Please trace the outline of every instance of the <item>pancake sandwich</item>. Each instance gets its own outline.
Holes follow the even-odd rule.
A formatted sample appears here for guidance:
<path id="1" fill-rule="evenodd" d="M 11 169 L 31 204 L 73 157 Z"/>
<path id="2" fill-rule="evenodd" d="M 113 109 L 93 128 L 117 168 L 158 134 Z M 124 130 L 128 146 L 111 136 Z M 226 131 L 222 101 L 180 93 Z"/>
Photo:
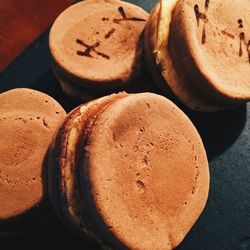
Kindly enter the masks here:
<path id="1" fill-rule="evenodd" d="M 201 138 L 190 120 L 177 106 L 164 97 L 151 93 L 129 94 L 124 92 L 100 98 L 78 107 L 70 113 L 63 124 L 59 129 L 50 147 L 49 166 L 49 194 L 54 207 L 62 221 L 77 234 L 83 237 L 88 237 L 112 249 L 172 249 L 180 243 L 200 215 L 206 203 L 209 189 L 209 173 L 207 157 Z"/>
<path id="2" fill-rule="evenodd" d="M 146 11 L 135 5 L 123 1 L 115 0 L 85 0 L 73 5 L 64 11 L 56 20 L 51 29 L 49 42 L 53 60 L 53 65 L 54 71 L 65 93 L 74 99 L 76 98 L 85 101 L 102 95 L 120 90 L 124 90 L 127 85 L 132 84 L 136 84 L 137 80 L 142 74 L 142 70 L 144 62 L 143 50 L 142 33 L 149 15 Z"/>
<path id="3" fill-rule="evenodd" d="M 250 34 L 249 30 L 250 26 L 250 6 L 248 0 L 237 1 L 207 0 L 162 0 L 155 7 L 151 13 L 145 32 L 145 38 L 144 36 L 146 58 L 149 68 L 156 82 L 167 96 L 175 96 L 180 101 L 192 109 L 203 111 L 215 111 L 223 109 L 227 109 L 250 101 Z"/>

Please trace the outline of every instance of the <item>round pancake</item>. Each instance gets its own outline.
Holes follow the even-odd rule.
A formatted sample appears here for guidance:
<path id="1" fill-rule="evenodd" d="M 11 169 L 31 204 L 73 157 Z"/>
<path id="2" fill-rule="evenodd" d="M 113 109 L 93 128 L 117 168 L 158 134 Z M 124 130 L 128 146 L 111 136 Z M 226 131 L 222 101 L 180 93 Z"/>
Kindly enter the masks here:
<path id="1" fill-rule="evenodd" d="M 144 28 L 148 14 L 142 9 L 132 4 L 116 0 L 104 1 L 106 0 L 86 0 L 73 5 L 62 13 L 57 19 L 51 29 L 50 36 L 50 47 L 53 58 L 55 62 L 62 70 L 67 77 L 76 84 L 90 87 L 96 89 L 118 88 L 123 86 L 141 74 L 141 62 L 143 58 L 141 45 L 139 47 L 141 34 Z"/>
<path id="2" fill-rule="evenodd" d="M 85 161 L 80 172 L 82 198 L 85 202 L 86 210 L 94 225 L 112 247 L 120 249 L 171 249 L 175 247 L 181 242 L 201 213 L 206 203 L 209 187 L 209 174 L 207 158 L 203 145 L 198 133 L 191 122 L 183 112 L 169 100 L 161 96 L 148 93 L 133 94 L 116 101 L 110 105 L 103 111 L 98 113 L 88 132 L 85 144 Z"/>
<path id="3" fill-rule="evenodd" d="M 0 94 L 0 129 L 1 133 L 0 144 L 0 152 L 1 156 L 0 161 L 0 223 L 8 225 L 14 221 L 20 221 L 24 218 L 29 218 L 42 204 L 46 195 L 46 189 L 43 178 L 45 171 L 45 158 L 47 150 L 57 126 L 61 123 L 65 116 L 65 112 L 61 106 L 53 99 L 49 96 L 43 93 L 29 89 L 16 89 Z"/>
<path id="4" fill-rule="evenodd" d="M 82 141 L 78 141 L 83 136 L 87 127 L 87 122 L 90 116 L 95 115 L 95 112 L 104 108 L 112 102 L 125 96 L 125 93 L 121 93 L 116 95 L 112 95 L 95 100 L 78 107 L 69 114 L 62 125 L 59 129 L 50 147 L 49 174 L 49 192 L 52 203 L 57 213 L 61 219 L 68 227 L 79 235 L 84 237 L 88 236 L 93 239 L 100 241 L 91 227 L 88 218 L 80 211 L 84 210 L 84 205 L 79 199 L 79 187 L 77 177 L 77 161 L 76 157 L 78 152 L 82 152 L 82 148 L 77 148 L 82 145 Z"/>
<path id="5" fill-rule="evenodd" d="M 170 47 L 170 25 L 173 12 L 178 0 L 163 0 L 159 3 L 158 3 L 152 11 L 144 33 L 144 39 L 145 55 L 148 68 L 156 83 L 160 88 L 164 95 L 176 102 L 180 101 L 193 110 L 210 112 L 219 110 L 224 108 L 215 105 L 214 103 L 208 100 L 192 86 L 187 76 L 185 76 L 182 70 L 178 70 L 177 63 L 179 62 L 174 62 L 171 56 Z"/>
<path id="6" fill-rule="evenodd" d="M 171 30 L 171 44 L 175 46 L 174 60 L 181 61 L 184 68 L 184 72 L 192 79 L 192 83 L 201 93 L 205 93 L 210 99 L 226 105 L 228 104 L 245 102 L 250 100 L 250 34 L 249 30 L 250 26 L 250 5 L 248 0 L 237 1 L 207 0 L 179 0 L 176 6 L 172 17 Z"/>

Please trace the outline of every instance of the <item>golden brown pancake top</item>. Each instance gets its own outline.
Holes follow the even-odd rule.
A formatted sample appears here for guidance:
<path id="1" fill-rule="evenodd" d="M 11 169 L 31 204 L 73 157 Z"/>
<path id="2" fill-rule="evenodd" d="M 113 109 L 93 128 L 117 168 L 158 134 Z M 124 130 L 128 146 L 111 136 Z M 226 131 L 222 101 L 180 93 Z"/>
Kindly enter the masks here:
<path id="1" fill-rule="evenodd" d="M 89 135 L 86 151 L 85 176 L 89 181 L 91 197 L 93 197 L 97 213 L 106 226 L 107 230 L 123 244 L 132 249 L 171 249 L 179 244 L 200 214 L 207 200 L 209 180 L 208 165 L 206 155 L 200 137 L 190 121 L 174 104 L 163 97 L 154 94 L 144 93 L 127 96 L 109 106 L 103 113 L 99 114 Z"/>
<path id="2" fill-rule="evenodd" d="M 55 61 L 68 73 L 87 81 L 103 82 L 120 80 L 125 82 L 133 76 L 140 67 L 138 60 L 141 60 L 141 48 L 137 48 L 141 33 L 145 25 L 148 14 L 143 10 L 137 6 L 121 1 L 87 0 L 72 6 L 62 13 L 55 22 L 51 30 L 50 37 L 50 47 Z"/>
<path id="3" fill-rule="evenodd" d="M 42 178 L 44 159 L 46 152 L 51 141 L 56 128 L 65 116 L 65 112 L 57 102 L 47 95 L 37 91 L 26 89 L 14 89 L 0 95 L 0 129 L 1 133 L 0 142 L 0 209 L 0 219 L 5 219 L 20 215 L 21 213 L 26 212 L 41 201 L 43 197 L 43 189 Z"/>

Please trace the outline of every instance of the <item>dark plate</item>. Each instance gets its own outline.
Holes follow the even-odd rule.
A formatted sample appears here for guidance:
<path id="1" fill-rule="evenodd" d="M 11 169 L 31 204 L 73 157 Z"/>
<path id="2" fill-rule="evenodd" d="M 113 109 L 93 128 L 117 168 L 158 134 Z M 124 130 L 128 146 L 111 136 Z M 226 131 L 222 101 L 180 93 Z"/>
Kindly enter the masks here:
<path id="1" fill-rule="evenodd" d="M 203 250 L 207 249 L 212 250 L 224 250 L 250 249 L 250 132 L 250 105 L 246 105 L 230 111 L 221 112 L 210 114 L 187 112 L 190 118 L 192 119 L 199 131 L 205 144 L 209 158 L 211 178 L 211 182 L 209 199 L 205 210 L 199 219 L 178 249 L 181 250 L 192 249 Z M 19 87 L 30 87 L 47 93 L 56 99 L 69 111 L 74 106 L 62 92 L 54 75 L 51 69 L 51 59 L 48 47 L 48 30 L 36 41 L 2 73 L 0 75 L 0 92 Z M 12 240 L 0 239 L 0 250 L 15 250 L 52 249 L 54 248 L 62 250 L 75 249 L 93 249 L 98 250 L 99 248 L 86 241 L 82 241 L 78 239 L 55 218 L 37 231 L 23 239 L 17 240 Z M 147 1 L 140 0 L 136 1 L 129 1 L 141 6 L 150 11 L 157 1 Z"/>

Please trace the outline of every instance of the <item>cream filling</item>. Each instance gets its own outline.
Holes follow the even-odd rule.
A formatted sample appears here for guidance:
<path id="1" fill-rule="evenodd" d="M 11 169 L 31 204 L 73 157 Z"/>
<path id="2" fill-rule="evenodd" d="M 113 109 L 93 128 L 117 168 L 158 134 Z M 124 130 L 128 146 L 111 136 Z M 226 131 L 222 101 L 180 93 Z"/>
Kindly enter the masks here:
<path id="1" fill-rule="evenodd" d="M 74 162 L 73 164 L 72 159 L 74 156 L 74 150 L 77 140 L 77 132 L 78 134 L 77 128 L 73 127 L 70 131 L 68 136 L 67 149 L 65 160 L 65 166 L 63 166 L 64 171 L 64 175 L 65 181 L 64 179 L 64 184 L 66 188 L 66 192 L 68 209 L 75 223 L 80 224 L 80 221 L 77 215 L 78 210 L 76 206 L 76 202 L 74 199 L 74 190 L 75 186 L 74 179 Z"/>
<path id="2" fill-rule="evenodd" d="M 78 141 L 78 137 L 81 123 L 81 117 L 82 113 L 86 112 L 88 108 L 86 104 L 80 108 L 80 113 L 72 122 L 73 126 L 68 132 L 66 142 L 67 140 L 64 165 L 62 166 L 62 170 L 63 178 L 62 183 L 63 183 L 66 196 L 65 199 L 65 205 L 68 211 L 68 215 L 70 220 L 73 224 L 77 226 L 86 234 L 97 241 L 97 242 L 101 243 L 99 239 L 92 230 L 88 227 L 86 223 L 81 216 L 80 212 L 81 206 L 79 200 L 80 199 L 79 195 L 79 191 L 75 181 L 75 165 L 76 165 L 74 160 L 75 156 L 75 151 L 76 145 Z"/>
<path id="3" fill-rule="evenodd" d="M 164 49 L 168 46 L 170 30 L 170 26 L 172 14 L 178 1 L 179 0 L 162 0 L 160 4 L 159 16 L 157 30 L 157 36 L 156 47 L 158 51 L 158 57 L 160 61 L 164 60 L 164 59 L 169 53 L 165 52 L 168 50 Z"/>
<path id="4" fill-rule="evenodd" d="M 65 196 L 66 201 L 65 205 L 68 211 L 70 218 L 71 221 L 75 224 L 80 226 L 82 224 L 81 229 L 84 233 L 88 234 L 88 231 L 82 221 L 79 215 L 80 206 L 79 205 L 76 197 L 78 192 L 76 192 L 75 178 L 74 174 L 75 168 L 75 164 L 74 160 L 75 154 L 75 147 L 77 143 L 78 136 L 78 132 L 79 116 L 75 118 L 73 122 L 74 126 L 68 131 L 66 148 L 64 165 L 62 166 L 63 178 L 63 183 L 65 191 L 66 197 Z"/>
<path id="5" fill-rule="evenodd" d="M 88 104 L 80 106 L 80 114 L 74 118 L 71 122 L 74 125 L 69 130 L 67 134 L 66 143 L 66 151 L 64 156 L 65 158 L 64 164 L 62 167 L 62 173 L 64 178 L 62 181 L 66 195 L 66 207 L 68 210 L 68 215 L 70 218 L 71 222 L 81 228 L 82 231 L 93 239 L 97 241 L 101 246 L 105 250 L 115 250 L 104 243 L 95 233 L 88 225 L 89 222 L 86 223 L 82 217 L 80 212 L 81 208 L 79 190 L 76 184 L 75 179 L 75 166 L 76 164 L 74 160 L 75 158 L 75 150 L 79 137 L 79 132 L 83 127 L 85 121 L 81 120 L 81 118 L 83 115 L 88 119 L 88 111 L 89 110 L 99 104 L 108 97 L 102 97 Z M 84 113 L 87 115 L 85 116 Z"/>

